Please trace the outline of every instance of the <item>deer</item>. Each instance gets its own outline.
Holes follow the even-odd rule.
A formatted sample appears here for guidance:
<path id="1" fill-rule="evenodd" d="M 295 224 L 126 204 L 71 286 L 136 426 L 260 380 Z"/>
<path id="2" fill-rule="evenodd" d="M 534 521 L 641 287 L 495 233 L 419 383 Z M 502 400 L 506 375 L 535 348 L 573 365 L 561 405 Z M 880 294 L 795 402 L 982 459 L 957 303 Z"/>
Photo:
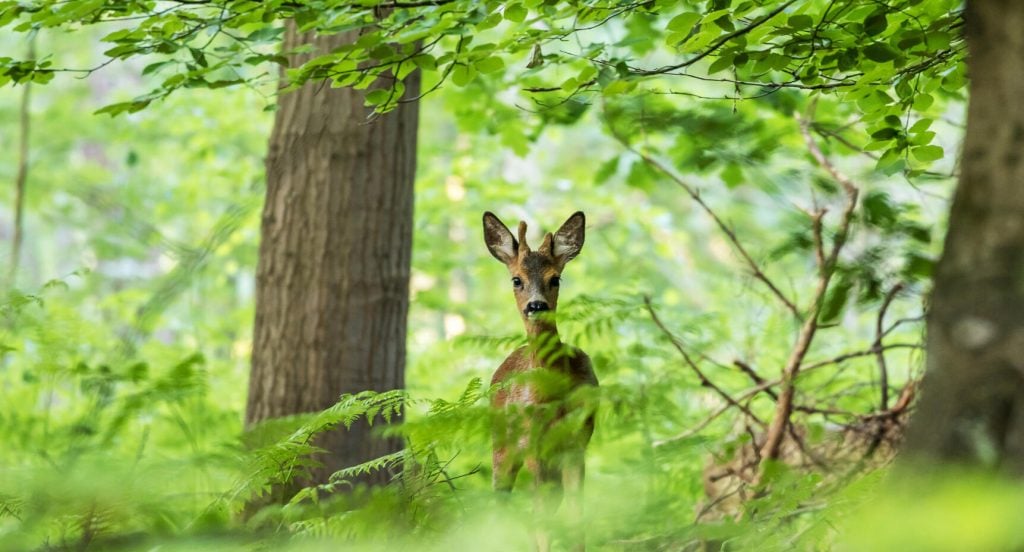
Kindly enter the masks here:
<path id="1" fill-rule="evenodd" d="M 583 507 L 583 483 L 585 472 L 585 450 L 594 431 L 593 412 L 579 411 L 585 418 L 574 426 L 566 421 L 573 413 L 570 398 L 573 392 L 584 386 L 597 386 L 598 382 L 589 357 L 581 350 L 561 342 L 554 316 L 557 307 L 562 272 L 566 264 L 579 254 L 585 239 L 585 214 L 577 211 L 554 233 L 546 233 L 539 248 L 532 251 L 526 240 L 527 224 L 519 222 L 517 237 L 493 212 L 483 214 L 484 239 L 489 252 L 508 269 L 514 298 L 527 335 L 527 344 L 516 349 L 503 361 L 492 377 L 492 410 L 497 414 L 492 433 L 492 485 L 495 491 L 510 492 L 524 463 L 532 475 L 536 515 L 546 518 L 561 501 L 564 492 L 568 512 L 573 518 L 574 550 L 585 550 L 585 540 L 581 530 Z M 545 531 L 535 531 L 536 549 L 542 552 L 550 550 L 551 538 Z"/>

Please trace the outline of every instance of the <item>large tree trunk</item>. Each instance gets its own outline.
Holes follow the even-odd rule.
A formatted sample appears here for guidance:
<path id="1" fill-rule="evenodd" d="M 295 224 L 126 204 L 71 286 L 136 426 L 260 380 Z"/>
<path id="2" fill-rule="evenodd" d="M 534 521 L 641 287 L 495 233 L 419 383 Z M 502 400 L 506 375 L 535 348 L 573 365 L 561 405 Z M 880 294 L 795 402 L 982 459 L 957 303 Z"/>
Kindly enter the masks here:
<path id="1" fill-rule="evenodd" d="M 966 18 L 970 94 L 961 178 L 954 198 L 944 252 L 936 272 L 927 327 L 927 370 L 920 407 L 911 424 L 905 450 L 914 457 L 982 463 L 1024 475 L 1024 101 L 1024 3 L 1019 0 L 968 0 Z"/>
<path id="2" fill-rule="evenodd" d="M 323 83 L 311 83 L 280 97 L 266 163 L 267 191 L 263 215 L 257 275 L 254 343 L 246 419 L 247 426 L 269 418 L 321 410 L 335 403 L 341 394 L 369 390 L 389 390 L 403 387 L 412 232 L 413 196 L 418 108 L 413 101 L 386 115 L 369 122 L 363 91 L 332 87 Z M 318 459 L 325 465 L 313 477 L 320 482 L 336 470 L 397 450 L 401 443 L 373 437 L 365 424 L 356 424 L 349 432 L 341 428 L 326 433 L 317 444 L 328 451 Z M 351 33 L 322 37 L 298 33 L 290 22 L 284 40 L 285 51 L 309 42 L 321 53 L 356 39 Z M 416 97 L 419 87 L 418 73 L 406 78 L 406 97 Z M 310 58 L 310 53 L 290 59 L 294 67 Z"/>

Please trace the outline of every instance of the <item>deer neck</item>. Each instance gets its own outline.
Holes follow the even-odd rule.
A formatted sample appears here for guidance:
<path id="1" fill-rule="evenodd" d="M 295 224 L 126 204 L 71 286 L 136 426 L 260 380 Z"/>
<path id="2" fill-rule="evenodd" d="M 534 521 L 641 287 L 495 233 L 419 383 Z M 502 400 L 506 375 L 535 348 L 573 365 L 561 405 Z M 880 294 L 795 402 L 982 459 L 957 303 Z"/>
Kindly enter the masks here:
<path id="1" fill-rule="evenodd" d="M 538 368 L 542 367 L 553 368 L 550 361 L 560 357 L 559 352 L 563 347 L 556 324 L 552 321 L 528 321 L 526 323 L 526 329 L 530 354 L 531 367 Z"/>

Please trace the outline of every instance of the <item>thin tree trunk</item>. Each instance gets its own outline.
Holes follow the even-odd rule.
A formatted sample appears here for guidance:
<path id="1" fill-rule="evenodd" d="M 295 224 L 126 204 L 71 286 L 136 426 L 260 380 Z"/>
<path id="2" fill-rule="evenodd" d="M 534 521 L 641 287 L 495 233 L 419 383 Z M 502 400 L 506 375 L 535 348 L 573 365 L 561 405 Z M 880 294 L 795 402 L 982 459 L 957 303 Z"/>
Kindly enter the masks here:
<path id="1" fill-rule="evenodd" d="M 937 267 L 928 321 L 927 368 L 921 403 L 908 432 L 906 450 L 911 456 L 985 464 L 1024 475 L 1024 101 L 1024 4 L 1018 0 L 968 0 L 966 15 L 970 93 L 961 179 L 954 198 L 943 255 Z"/>
<path id="2" fill-rule="evenodd" d="M 22 99 L 19 111 L 19 149 L 18 166 L 15 181 L 14 208 L 14 224 L 9 262 L 7 283 L 10 287 L 15 285 L 20 263 L 22 245 L 24 238 L 24 206 L 29 164 L 30 115 L 31 99 L 31 82 L 23 84 Z M 29 36 L 28 55 L 29 60 L 35 60 L 35 34 Z"/>
<path id="3" fill-rule="evenodd" d="M 263 215 L 257 275 L 254 341 L 246 420 L 248 426 L 269 418 L 321 410 L 335 403 L 343 393 L 403 388 L 412 231 L 413 196 L 418 108 L 414 101 L 370 122 L 363 102 L 365 91 L 330 87 L 328 83 L 308 83 L 299 90 L 280 96 L 266 164 L 267 192 Z M 337 429 L 323 435 L 317 445 L 327 450 L 313 479 L 323 481 L 333 471 L 396 451 L 402 443 L 373 437 L 365 424 L 356 424 L 351 430 Z M 321 53 L 355 40 L 353 33 L 322 37 L 298 33 L 289 22 L 284 41 L 285 51 L 310 42 Z M 415 73 L 406 79 L 406 97 L 418 96 L 419 78 Z M 292 67 L 302 63 L 312 54 L 303 54 L 290 60 Z M 388 475 L 380 474 L 369 481 L 381 481 Z"/>

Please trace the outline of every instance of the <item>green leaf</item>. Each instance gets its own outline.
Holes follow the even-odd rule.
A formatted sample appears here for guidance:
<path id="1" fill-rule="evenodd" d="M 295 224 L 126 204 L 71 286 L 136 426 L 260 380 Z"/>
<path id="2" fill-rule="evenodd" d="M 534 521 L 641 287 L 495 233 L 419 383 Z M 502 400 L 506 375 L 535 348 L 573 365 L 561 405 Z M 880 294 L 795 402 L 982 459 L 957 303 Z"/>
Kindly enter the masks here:
<path id="1" fill-rule="evenodd" d="M 935 137 L 937 133 L 930 131 L 915 133 L 909 141 L 910 144 L 913 145 L 921 146 L 930 144 Z"/>
<path id="2" fill-rule="evenodd" d="M 189 50 L 192 57 L 200 67 L 208 67 L 208 63 L 206 59 L 204 52 L 198 49 L 189 47 Z"/>
<path id="3" fill-rule="evenodd" d="M 898 129 L 890 127 L 885 127 L 871 134 L 871 138 L 878 140 L 890 140 L 900 135 L 900 133 Z"/>
<path id="4" fill-rule="evenodd" d="M 594 184 L 602 184 L 606 182 L 617 172 L 620 158 L 619 156 L 615 156 L 603 162 L 594 175 Z"/>
<path id="5" fill-rule="evenodd" d="M 934 260 L 917 253 L 909 253 L 906 259 L 903 271 L 904 275 L 918 279 L 931 278 L 935 264 Z"/>
<path id="6" fill-rule="evenodd" d="M 690 12 L 685 12 L 676 16 L 669 21 L 667 28 L 670 31 L 685 33 L 689 33 L 692 29 L 695 23 L 701 19 L 701 14 Z"/>
<path id="7" fill-rule="evenodd" d="M 902 170 L 906 166 L 902 156 L 903 152 L 903 148 L 896 146 L 886 150 L 876 163 L 876 169 L 886 175 L 891 175 Z"/>
<path id="8" fill-rule="evenodd" d="M 718 26 L 706 24 L 701 24 L 701 30 L 695 35 L 681 44 L 681 50 L 686 53 L 694 53 L 702 50 L 721 35 L 722 31 Z"/>
<path id="9" fill-rule="evenodd" d="M 708 75 L 711 75 L 731 67 L 733 66 L 734 55 L 722 55 L 713 63 L 712 63 L 708 70 Z"/>
<path id="10" fill-rule="evenodd" d="M 497 56 L 491 56 L 476 61 L 474 64 L 475 68 L 481 73 L 486 74 L 493 73 L 504 69 L 505 65 L 503 59 Z"/>
<path id="11" fill-rule="evenodd" d="M 924 93 L 920 93 L 915 96 L 912 105 L 915 110 L 919 111 L 923 111 L 928 109 L 932 105 L 934 101 L 934 97 L 929 94 Z"/>
<path id="12" fill-rule="evenodd" d="M 476 30 L 485 30 L 496 26 L 503 20 L 502 14 L 496 12 L 483 19 L 483 20 L 476 24 Z"/>
<path id="13" fill-rule="evenodd" d="M 528 10 L 520 4 L 511 4 L 504 9 L 504 16 L 507 20 L 519 23 L 524 22 L 528 14 Z"/>
<path id="14" fill-rule="evenodd" d="M 244 79 L 220 79 L 206 82 L 206 87 L 212 89 L 223 88 L 236 85 L 245 82 Z"/>
<path id="15" fill-rule="evenodd" d="M 365 101 L 366 106 L 377 106 L 387 101 L 391 96 L 391 90 L 387 89 L 375 89 L 366 94 Z"/>
<path id="16" fill-rule="evenodd" d="M 895 59 L 901 54 L 887 44 L 879 42 L 875 42 L 863 48 L 862 53 L 870 60 L 881 63 L 891 61 Z"/>
<path id="17" fill-rule="evenodd" d="M 149 105 L 150 100 L 143 100 L 141 101 L 132 101 L 115 103 L 103 107 L 93 112 L 96 114 L 108 114 L 112 117 L 124 113 L 134 113 L 144 108 Z"/>
<path id="18" fill-rule="evenodd" d="M 415 56 L 411 60 L 414 66 L 426 71 L 434 71 L 437 67 L 437 63 L 434 57 L 429 54 L 422 54 Z"/>
<path id="19" fill-rule="evenodd" d="M 878 191 L 874 191 L 867 194 L 862 203 L 866 222 L 874 226 L 882 228 L 890 228 L 898 221 L 899 211 L 893 206 L 887 193 Z"/>
<path id="20" fill-rule="evenodd" d="M 814 23 L 811 16 L 803 14 L 789 16 L 788 22 L 788 26 L 796 30 L 806 29 L 812 27 Z"/>
<path id="21" fill-rule="evenodd" d="M 416 63 L 405 62 L 400 64 L 395 75 L 396 79 L 400 80 L 404 80 L 407 76 L 417 69 Z"/>
<path id="22" fill-rule="evenodd" d="M 257 42 L 261 43 L 268 42 L 273 42 L 277 40 L 284 31 L 284 27 L 274 27 L 268 26 L 255 30 L 243 39 L 248 42 Z"/>
<path id="23" fill-rule="evenodd" d="M 463 63 L 457 63 L 453 68 L 451 74 L 452 82 L 458 86 L 465 86 L 471 81 L 475 73 L 471 67 Z"/>
<path id="24" fill-rule="evenodd" d="M 864 22 L 864 31 L 869 36 L 874 36 L 880 34 L 885 31 L 888 26 L 887 17 L 886 13 L 884 9 L 880 9 L 866 18 Z"/>
<path id="25" fill-rule="evenodd" d="M 142 71 L 142 75 L 147 75 L 155 72 L 166 66 L 171 65 L 177 63 L 173 60 L 166 60 L 147 65 Z"/>
<path id="26" fill-rule="evenodd" d="M 929 118 L 922 118 L 914 123 L 909 130 L 912 133 L 922 132 L 928 130 L 932 124 L 933 120 Z"/>
<path id="27" fill-rule="evenodd" d="M 634 89 L 637 85 L 636 81 L 621 79 L 610 82 L 607 86 L 603 88 L 602 94 L 606 96 L 612 96 L 626 93 Z"/>
<path id="28" fill-rule="evenodd" d="M 370 58 L 378 60 L 387 60 L 395 55 L 395 51 L 390 44 L 379 44 L 370 50 L 368 54 Z"/>
<path id="29" fill-rule="evenodd" d="M 743 183 L 744 179 L 743 171 L 740 165 L 736 163 L 729 163 L 720 173 L 720 177 L 729 189 L 733 189 Z"/>
<path id="30" fill-rule="evenodd" d="M 849 296 L 854 284 L 844 273 L 839 276 L 839 281 L 829 289 L 819 315 L 819 321 L 823 323 L 828 323 L 836 321 L 843 311 L 848 301 Z"/>
<path id="31" fill-rule="evenodd" d="M 918 146 L 911 149 L 911 154 L 918 160 L 922 162 L 929 162 L 941 159 L 944 155 L 944 151 L 942 147 L 934 145 L 921 145 L 923 146 Z"/>

